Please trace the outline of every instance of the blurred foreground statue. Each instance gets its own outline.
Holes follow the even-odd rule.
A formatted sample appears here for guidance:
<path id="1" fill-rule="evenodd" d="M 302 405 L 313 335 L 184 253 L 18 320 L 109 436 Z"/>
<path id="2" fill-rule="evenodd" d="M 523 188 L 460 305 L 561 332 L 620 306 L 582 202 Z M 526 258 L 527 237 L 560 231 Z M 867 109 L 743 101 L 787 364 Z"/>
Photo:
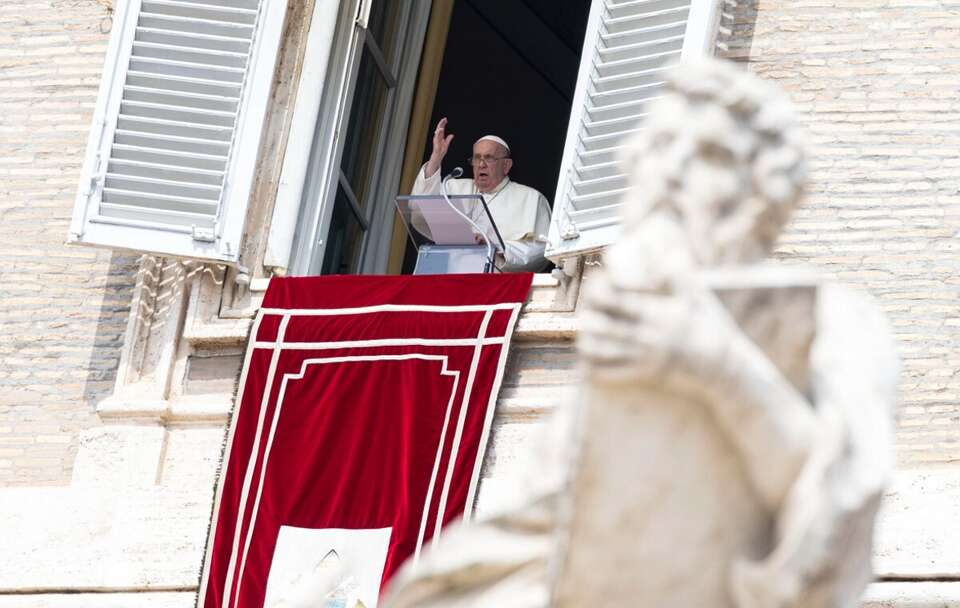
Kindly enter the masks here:
<path id="1" fill-rule="evenodd" d="M 888 328 L 876 305 L 867 297 L 788 268 L 760 265 L 800 197 L 803 184 L 803 150 L 789 105 L 767 85 L 728 64 L 712 61 L 678 68 L 647 119 L 647 128 L 632 145 L 629 158 L 633 191 L 625 202 L 622 238 L 605 253 L 603 267 L 585 281 L 579 345 L 587 382 L 574 408 L 565 409 L 540 447 L 539 468 L 515 479 L 515 502 L 494 516 L 450 531 L 420 562 L 399 575 L 384 602 L 389 607 L 679 606 L 727 608 L 854 607 L 869 578 L 874 520 L 892 463 L 893 423 L 898 366 Z"/>

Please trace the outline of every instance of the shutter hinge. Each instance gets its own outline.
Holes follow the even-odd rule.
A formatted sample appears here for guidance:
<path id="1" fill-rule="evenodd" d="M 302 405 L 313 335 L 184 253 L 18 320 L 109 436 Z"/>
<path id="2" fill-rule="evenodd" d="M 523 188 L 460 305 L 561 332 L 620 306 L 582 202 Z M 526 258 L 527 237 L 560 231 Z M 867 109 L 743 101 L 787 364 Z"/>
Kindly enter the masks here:
<path id="1" fill-rule="evenodd" d="M 85 198 L 88 200 L 95 194 L 102 185 L 104 181 L 104 175 L 100 174 L 99 171 L 89 178 L 86 189 L 84 193 Z"/>
<path id="2" fill-rule="evenodd" d="M 103 166 L 102 152 L 98 151 L 95 156 L 94 160 L 92 164 L 93 170 L 86 185 L 86 189 L 84 195 L 87 200 L 96 193 L 103 184 L 105 180 L 105 170 Z"/>
<path id="3" fill-rule="evenodd" d="M 563 216 L 560 221 L 560 237 L 564 240 L 571 240 L 579 237 L 580 233 L 566 209 L 564 209 Z"/>
<path id="4" fill-rule="evenodd" d="M 200 228 L 194 225 L 195 226 L 191 226 L 192 230 L 192 238 L 196 241 L 213 243 L 216 240 L 214 230 L 211 228 Z"/>

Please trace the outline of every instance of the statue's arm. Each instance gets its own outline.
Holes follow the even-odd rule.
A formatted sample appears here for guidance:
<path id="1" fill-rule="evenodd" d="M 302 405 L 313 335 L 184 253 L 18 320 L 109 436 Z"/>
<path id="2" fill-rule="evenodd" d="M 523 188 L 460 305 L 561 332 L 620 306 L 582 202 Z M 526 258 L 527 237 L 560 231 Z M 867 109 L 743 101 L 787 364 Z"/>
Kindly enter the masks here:
<path id="1" fill-rule="evenodd" d="M 808 402 L 754 343 L 743 333 L 711 291 L 698 285 L 676 286 L 668 290 L 639 290 L 619 287 L 602 272 L 587 287 L 581 317 L 580 347 L 589 377 L 595 382 L 634 383 L 687 394 L 702 400 L 713 412 L 716 420 L 739 453 L 758 496 L 772 512 L 778 510 L 807 457 L 816 419 Z"/>
<path id="2" fill-rule="evenodd" d="M 738 451 L 755 491 L 769 510 L 774 513 L 780 508 L 809 455 L 816 430 L 816 418 L 811 404 L 756 345 L 731 321 L 719 323 L 713 339 L 721 341 L 719 354 L 703 370 L 703 392 L 717 422 Z"/>

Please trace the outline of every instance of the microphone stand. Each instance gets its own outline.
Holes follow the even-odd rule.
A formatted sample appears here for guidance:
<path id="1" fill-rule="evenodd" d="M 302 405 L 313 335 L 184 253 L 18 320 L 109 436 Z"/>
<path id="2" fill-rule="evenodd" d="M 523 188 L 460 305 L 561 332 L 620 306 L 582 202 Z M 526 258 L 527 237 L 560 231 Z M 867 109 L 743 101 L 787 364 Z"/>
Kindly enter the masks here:
<path id="1" fill-rule="evenodd" d="M 446 184 L 451 179 L 459 178 L 463 173 L 462 167 L 455 167 L 441 182 L 441 193 L 444 199 L 451 209 L 471 225 L 484 240 L 487 250 L 487 264 L 485 265 L 484 272 L 492 272 L 494 268 L 494 257 L 492 244 L 485 233 L 474 220 L 458 209 L 451 201 L 448 194 Z"/>

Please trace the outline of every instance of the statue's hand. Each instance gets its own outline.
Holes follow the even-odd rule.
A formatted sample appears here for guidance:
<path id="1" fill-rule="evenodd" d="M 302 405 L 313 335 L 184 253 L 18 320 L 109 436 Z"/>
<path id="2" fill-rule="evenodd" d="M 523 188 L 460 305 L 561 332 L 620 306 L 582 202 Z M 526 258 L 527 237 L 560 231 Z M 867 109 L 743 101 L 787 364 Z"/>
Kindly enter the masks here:
<path id="1" fill-rule="evenodd" d="M 711 291 L 696 285 L 673 285 L 668 288 L 645 290 L 620 286 L 605 273 L 599 273 L 585 284 L 578 345 L 590 380 L 605 383 L 640 382 L 645 384 L 665 386 L 673 390 L 707 390 L 716 378 L 728 344 L 743 335 Z"/>

